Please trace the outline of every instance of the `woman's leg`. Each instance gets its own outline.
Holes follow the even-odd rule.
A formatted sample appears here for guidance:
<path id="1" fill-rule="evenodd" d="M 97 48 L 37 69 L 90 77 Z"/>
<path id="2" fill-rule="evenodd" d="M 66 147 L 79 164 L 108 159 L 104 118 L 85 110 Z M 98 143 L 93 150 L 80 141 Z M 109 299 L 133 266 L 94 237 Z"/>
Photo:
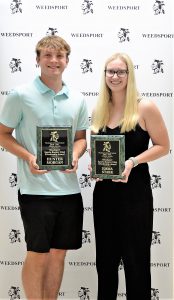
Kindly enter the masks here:
<path id="1" fill-rule="evenodd" d="M 120 250 L 120 238 L 118 233 L 117 235 L 117 227 L 118 219 L 116 215 L 117 214 L 115 210 L 112 206 L 112 199 L 110 199 L 110 204 L 107 200 L 105 193 L 102 198 L 99 194 L 94 193 L 94 201 L 93 206 L 94 222 L 96 245 L 96 265 L 98 276 L 98 300 L 115 300 L 117 296 L 118 282 L 118 267 L 121 259 Z"/>

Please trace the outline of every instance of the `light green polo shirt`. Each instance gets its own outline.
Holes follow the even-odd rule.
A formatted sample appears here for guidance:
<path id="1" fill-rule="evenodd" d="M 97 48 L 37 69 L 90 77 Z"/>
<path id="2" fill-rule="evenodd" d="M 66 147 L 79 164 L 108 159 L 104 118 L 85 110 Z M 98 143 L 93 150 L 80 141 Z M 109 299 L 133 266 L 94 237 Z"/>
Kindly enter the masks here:
<path id="1" fill-rule="evenodd" d="M 31 84 L 18 87 L 11 91 L 7 97 L 4 106 L 0 115 L 0 122 L 7 126 L 15 129 L 15 135 L 18 142 L 31 153 L 35 155 L 37 151 L 36 148 L 37 143 L 36 138 L 36 130 L 37 126 L 63 126 L 68 125 L 72 126 L 73 136 L 73 141 L 76 131 L 81 130 L 86 130 L 89 126 L 88 115 L 86 103 L 81 93 L 70 89 L 64 84 L 62 90 L 57 94 L 49 88 L 37 77 Z M 52 171 L 46 174 L 40 175 L 34 175 L 30 172 L 29 167 L 27 162 L 18 158 L 18 164 L 17 162 L 19 186 L 21 194 L 54 195 L 63 195 L 79 193 L 80 189 L 76 174 L 65 174 L 59 171 Z"/>

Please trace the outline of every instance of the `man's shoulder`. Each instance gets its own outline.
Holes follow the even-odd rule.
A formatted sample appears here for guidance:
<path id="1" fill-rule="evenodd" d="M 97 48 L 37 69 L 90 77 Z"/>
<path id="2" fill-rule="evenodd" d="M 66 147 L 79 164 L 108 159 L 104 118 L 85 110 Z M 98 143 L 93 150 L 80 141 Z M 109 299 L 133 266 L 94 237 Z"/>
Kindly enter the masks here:
<path id="1" fill-rule="evenodd" d="M 28 82 L 30 83 L 24 83 L 19 85 L 15 87 L 10 90 L 10 94 L 16 93 L 20 94 L 25 92 L 32 88 L 33 86 L 33 82 Z"/>

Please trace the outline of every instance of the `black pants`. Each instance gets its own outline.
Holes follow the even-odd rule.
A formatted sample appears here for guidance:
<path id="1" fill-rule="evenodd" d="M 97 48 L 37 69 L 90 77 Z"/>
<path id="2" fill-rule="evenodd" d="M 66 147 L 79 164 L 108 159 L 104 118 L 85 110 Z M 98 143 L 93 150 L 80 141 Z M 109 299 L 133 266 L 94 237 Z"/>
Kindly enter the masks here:
<path id="1" fill-rule="evenodd" d="M 120 261 L 122 260 L 124 267 L 126 286 L 126 292 L 127 300 L 151 300 L 151 285 L 150 262 L 150 252 L 152 231 L 153 213 L 153 202 L 151 189 L 146 189 L 144 193 L 138 194 L 130 191 L 130 195 L 126 197 L 125 191 L 121 189 L 118 197 L 114 197 L 114 190 L 111 193 L 112 185 L 108 187 L 99 182 L 94 189 L 94 201 L 93 205 L 94 221 L 96 244 L 96 264 L 98 276 L 98 300 L 114 300 L 117 298 L 119 267 Z M 119 187 L 115 192 L 119 192 Z"/>

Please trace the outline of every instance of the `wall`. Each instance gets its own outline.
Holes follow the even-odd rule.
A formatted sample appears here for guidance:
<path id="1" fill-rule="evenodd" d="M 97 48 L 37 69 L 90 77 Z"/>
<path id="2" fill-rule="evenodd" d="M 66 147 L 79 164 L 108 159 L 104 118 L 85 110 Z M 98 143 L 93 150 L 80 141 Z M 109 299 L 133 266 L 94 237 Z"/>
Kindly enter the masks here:
<path id="1" fill-rule="evenodd" d="M 174 30 L 172 22 L 173 5 L 172 1 L 138 0 L 102 0 L 85 1 L 55 0 L 0 0 L 1 17 L 0 22 L 0 40 L 1 46 L 0 65 L 0 110 L 7 94 L 11 88 L 34 79 L 39 72 L 36 64 L 34 51 L 37 41 L 47 34 L 56 34 L 65 38 L 70 44 L 72 48 L 69 66 L 64 75 L 64 80 L 71 86 L 80 89 L 86 99 L 89 111 L 89 119 L 96 101 L 104 63 L 107 57 L 118 51 L 127 52 L 131 57 L 134 63 L 138 87 L 143 96 L 149 98 L 157 104 L 164 118 L 171 140 L 171 153 L 164 158 L 149 164 L 154 198 L 154 221 L 151 268 L 152 274 L 152 300 L 172 299 L 172 256 L 172 181 L 173 177 L 172 168 L 172 145 L 173 73 L 173 46 Z M 15 299 L 24 298 L 20 275 L 25 253 L 24 234 L 17 199 L 17 185 L 16 158 L 0 146 L 0 218 L 1 222 L 0 231 L 0 299 Z M 90 180 L 87 166 L 89 162 L 88 150 L 81 159 L 78 172 L 79 184 L 83 193 L 85 211 L 84 215 L 83 248 L 77 251 L 69 251 L 66 260 L 65 272 L 59 299 L 96 299 L 96 291 L 95 248 L 92 211 L 92 193 L 95 182 Z M 118 299 L 125 299 L 125 287 L 123 267 L 120 263 L 120 281 Z"/>

